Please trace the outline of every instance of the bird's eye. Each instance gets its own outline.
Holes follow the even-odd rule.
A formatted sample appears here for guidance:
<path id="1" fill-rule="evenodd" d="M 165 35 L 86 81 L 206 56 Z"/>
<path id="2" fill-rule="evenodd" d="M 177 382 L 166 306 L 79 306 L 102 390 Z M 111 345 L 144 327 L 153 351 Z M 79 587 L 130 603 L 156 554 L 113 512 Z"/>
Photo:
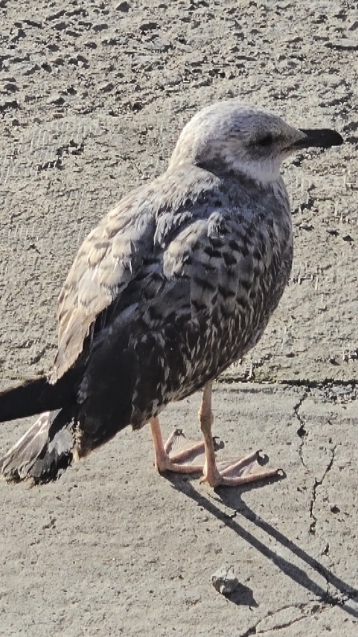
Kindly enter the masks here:
<path id="1" fill-rule="evenodd" d="M 266 147 L 270 146 L 273 142 L 273 136 L 270 134 L 268 134 L 262 137 L 257 140 L 257 144 L 262 147 Z"/>

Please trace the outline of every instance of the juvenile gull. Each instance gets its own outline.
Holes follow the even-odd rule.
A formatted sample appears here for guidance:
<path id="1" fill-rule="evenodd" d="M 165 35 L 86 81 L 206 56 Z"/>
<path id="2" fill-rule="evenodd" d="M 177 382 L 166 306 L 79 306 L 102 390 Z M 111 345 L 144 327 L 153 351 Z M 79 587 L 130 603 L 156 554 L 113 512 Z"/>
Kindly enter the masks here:
<path id="1" fill-rule="evenodd" d="M 0 421 L 4 421 L 36 414 L 42 414 L 28 432 L 0 459 L 0 470 L 9 481 L 30 478 L 37 483 L 54 479 L 72 462 L 110 439 L 128 424 L 137 429 L 151 423 L 157 469 L 184 472 L 203 470 L 203 480 L 212 485 L 236 485 L 277 474 L 277 470 L 265 470 L 259 467 L 257 452 L 243 459 L 221 465 L 216 462 L 211 429 L 213 420 L 211 405 L 212 383 L 218 375 L 257 343 L 281 297 L 289 277 L 292 260 L 292 227 L 288 195 L 279 170 L 282 161 L 295 151 L 314 146 L 327 148 L 343 143 L 340 134 L 330 130 L 297 130 L 278 117 L 234 99 L 203 108 L 183 129 L 165 173 L 127 195 L 86 238 L 77 255 L 58 299 L 58 350 L 49 377 L 34 380 L 0 394 Z M 200 389 L 204 389 L 199 418 L 204 442 L 178 447 L 181 438 L 174 434 L 164 445 L 157 417 L 169 402 L 180 400 Z"/>

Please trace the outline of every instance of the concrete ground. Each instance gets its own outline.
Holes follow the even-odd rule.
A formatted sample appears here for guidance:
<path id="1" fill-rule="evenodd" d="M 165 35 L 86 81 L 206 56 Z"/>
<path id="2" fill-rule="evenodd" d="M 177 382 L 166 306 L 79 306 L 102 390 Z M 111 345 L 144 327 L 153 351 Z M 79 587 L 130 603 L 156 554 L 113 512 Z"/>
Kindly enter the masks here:
<path id="1" fill-rule="evenodd" d="M 340 397 L 333 389 L 330 397 L 318 390 L 286 386 L 238 384 L 216 384 L 214 399 L 217 432 L 226 448 L 219 453 L 249 452 L 261 445 L 270 457 L 270 465 L 284 468 L 286 478 L 267 484 L 237 489 L 222 488 L 214 492 L 194 478 L 158 476 L 154 469 L 149 429 L 134 434 L 128 430 L 86 460 L 69 469 L 58 482 L 39 488 L 0 484 L 2 540 L 1 555 L 1 634 L 43 637 L 49 634 L 76 637 L 83 635 L 199 635 L 243 637 L 253 634 L 272 635 L 279 631 L 280 637 L 344 635 L 352 637 L 357 634 L 358 602 L 356 495 L 358 487 L 358 448 L 354 443 L 357 414 L 357 399 L 353 392 Z M 169 407 L 163 417 L 163 428 L 168 434 L 172 427 L 184 427 L 187 435 L 196 436 L 198 396 Z M 224 565 L 233 565 L 239 584 L 237 591 L 226 597 L 218 593 L 211 584 L 211 575 Z M 0 448 L 4 448 L 25 429 L 25 424 L 1 430 Z"/>
<path id="2" fill-rule="evenodd" d="M 89 458 L 69 469 L 58 482 L 39 488 L 0 483 L 0 635 L 21 637 L 114 635 L 242 637 L 252 635 L 289 637 L 356 636 L 358 611 L 357 488 L 358 351 L 357 328 L 358 301 L 358 114 L 358 6 L 353 0 L 286 1 L 256 0 L 109 1 L 83 0 L 46 1 L 0 0 L 0 382 L 2 387 L 48 370 L 56 350 L 56 302 L 63 281 L 82 239 L 104 213 L 130 189 L 164 170 L 181 126 L 203 105 L 235 95 L 270 108 L 298 127 L 334 127 L 345 137 L 345 146 L 323 153 L 318 150 L 292 158 L 283 171 L 291 198 L 295 238 L 295 257 L 290 285 L 260 344 L 245 361 L 227 371 L 214 388 L 215 430 L 229 455 L 263 447 L 272 465 L 282 467 L 287 477 L 269 484 L 211 491 L 196 478 L 160 477 L 155 473 L 149 431 L 123 433 Z M 162 418 L 166 433 L 179 426 L 195 437 L 199 395 L 168 408 Z M 240 587 L 226 598 L 212 587 L 211 575 L 224 565 L 233 565 Z M 30 420 L 0 426 L 0 450 L 5 451 L 29 425 Z"/>

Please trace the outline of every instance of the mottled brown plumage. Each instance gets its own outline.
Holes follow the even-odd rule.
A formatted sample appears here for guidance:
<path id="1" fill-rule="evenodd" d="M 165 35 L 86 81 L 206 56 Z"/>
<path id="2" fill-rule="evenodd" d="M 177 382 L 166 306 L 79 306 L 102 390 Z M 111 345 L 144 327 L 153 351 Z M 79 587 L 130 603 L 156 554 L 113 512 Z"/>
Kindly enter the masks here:
<path id="1" fill-rule="evenodd" d="M 28 401 L 28 414 L 48 410 L 17 445 L 0 460 L 0 468 L 6 477 L 18 479 L 30 476 L 39 482 L 52 478 L 76 456 L 81 456 L 110 438 L 128 424 L 138 429 L 151 420 L 158 467 L 190 470 L 189 465 L 178 465 L 168 459 L 168 448 L 161 449 L 157 417 L 168 402 L 180 399 L 209 384 L 228 366 L 243 355 L 258 341 L 287 284 L 292 262 L 292 226 L 287 192 L 279 172 L 281 161 L 296 149 L 311 145 L 329 146 L 341 143 L 341 137 L 332 131 L 299 131 L 287 125 L 278 117 L 241 104 L 235 99 L 202 110 L 183 130 L 166 172 L 155 180 L 130 193 L 99 224 L 84 241 L 71 268 L 59 298 L 58 313 L 59 335 L 58 350 L 48 382 L 22 388 L 0 395 L 0 420 L 15 418 L 20 395 Z M 211 419 L 210 392 L 207 388 L 202 409 L 202 421 L 207 461 L 203 476 L 212 484 L 222 481 L 210 459 Z M 27 412 L 23 405 L 20 416 Z"/>

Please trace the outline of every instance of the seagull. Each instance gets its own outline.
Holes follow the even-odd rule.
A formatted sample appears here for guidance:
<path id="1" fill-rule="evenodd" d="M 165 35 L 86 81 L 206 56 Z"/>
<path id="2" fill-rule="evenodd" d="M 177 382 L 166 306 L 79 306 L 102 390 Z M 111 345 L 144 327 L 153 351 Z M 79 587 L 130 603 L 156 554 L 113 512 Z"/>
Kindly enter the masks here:
<path id="1" fill-rule="evenodd" d="M 281 162 L 294 153 L 310 147 L 328 148 L 344 143 L 339 133 L 329 129 L 307 130 L 294 128 L 277 116 L 234 98 L 211 105 L 198 112 L 182 130 L 165 173 L 127 194 L 88 235 L 79 250 L 58 299 L 58 349 L 50 373 L 0 393 L 0 422 L 38 414 L 39 418 L 25 434 L 0 460 L 0 471 L 9 482 L 29 479 L 38 484 L 56 479 L 70 464 L 109 440 L 128 425 L 137 430 L 149 422 L 154 443 L 155 463 L 159 472 L 202 472 L 202 480 L 212 486 L 235 486 L 278 475 L 280 470 L 261 467 L 259 452 L 222 463 L 216 458 L 212 432 L 212 386 L 216 378 L 233 363 L 244 356 L 259 340 L 289 281 L 293 254 L 292 222 L 288 195 L 280 172 Z M 203 390 L 199 418 L 202 441 L 189 441 L 176 430 L 164 444 L 158 417 L 168 403 L 186 398 L 198 390 Z"/>

